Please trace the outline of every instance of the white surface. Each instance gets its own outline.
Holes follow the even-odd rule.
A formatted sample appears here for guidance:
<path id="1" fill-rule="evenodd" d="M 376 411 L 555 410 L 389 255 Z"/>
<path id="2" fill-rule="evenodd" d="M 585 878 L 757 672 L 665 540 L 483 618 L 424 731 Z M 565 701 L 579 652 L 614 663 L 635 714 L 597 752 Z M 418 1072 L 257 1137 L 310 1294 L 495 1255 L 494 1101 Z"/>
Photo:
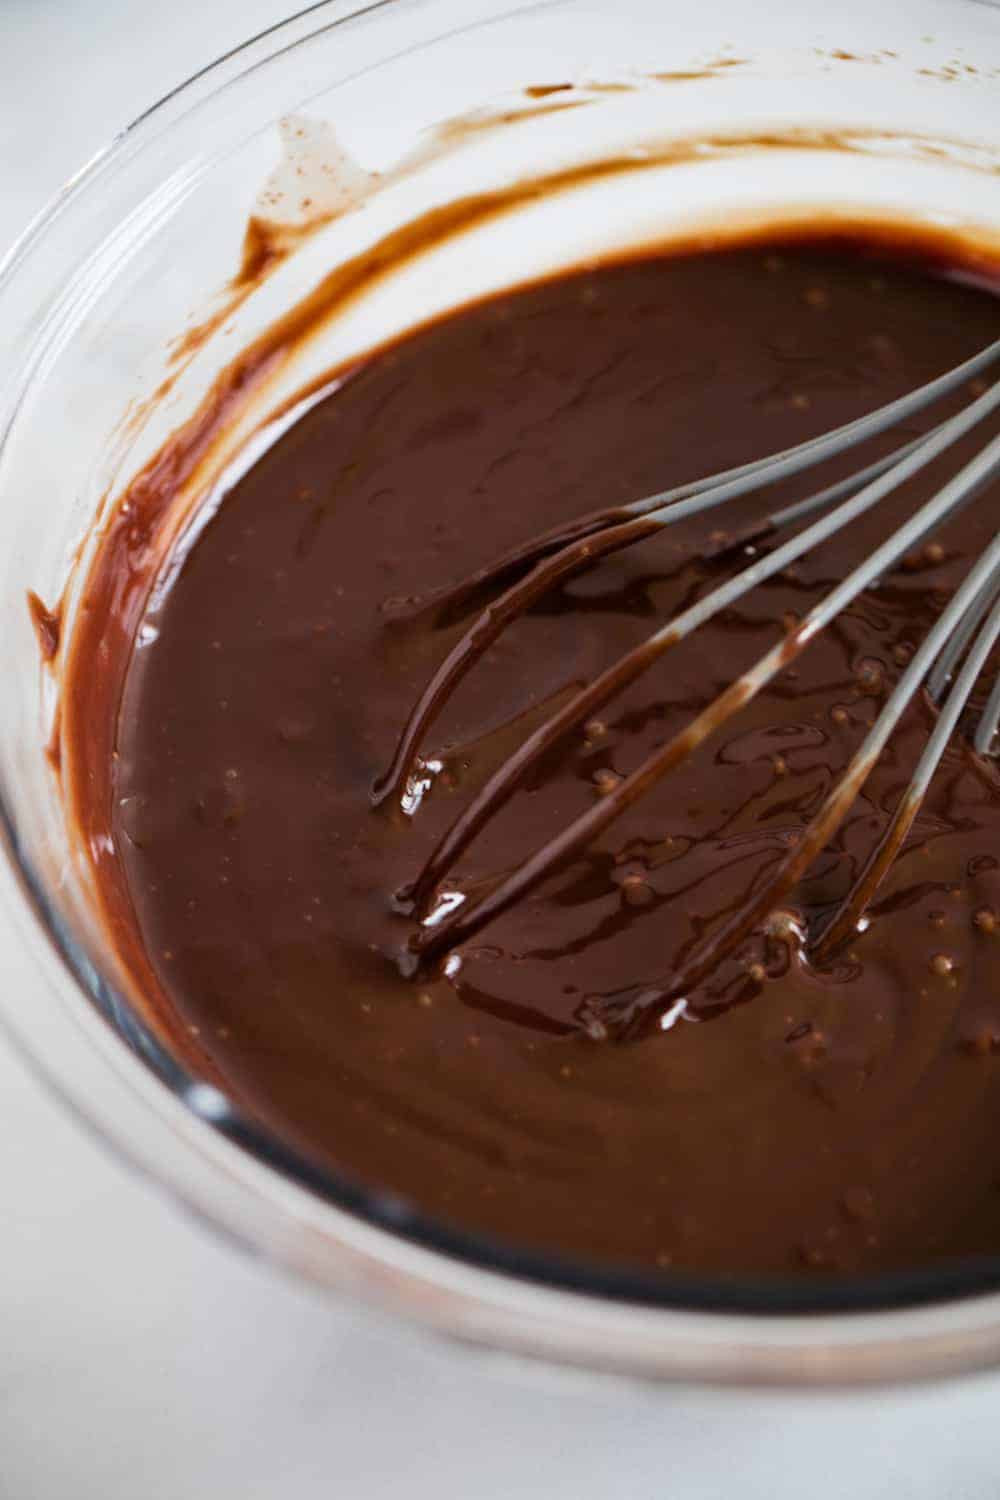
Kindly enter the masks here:
<path id="1" fill-rule="evenodd" d="M 315 1497 L 495 1500 L 646 1500 L 669 1495 L 672 1500 L 994 1500 L 1000 1490 L 999 1378 L 899 1393 L 805 1398 L 582 1385 L 568 1377 L 516 1370 L 424 1341 L 354 1309 L 338 1307 L 219 1246 L 84 1137 L 0 1042 L 0 1500 L 311 1500 Z M 57 185 L 122 123 L 205 60 L 280 16 L 277 0 L 204 0 L 167 6 L 144 0 L 0 0 L 0 246 L 6 243 Z M 0 912 L 0 980 L 30 1005 L 34 980 Z"/>

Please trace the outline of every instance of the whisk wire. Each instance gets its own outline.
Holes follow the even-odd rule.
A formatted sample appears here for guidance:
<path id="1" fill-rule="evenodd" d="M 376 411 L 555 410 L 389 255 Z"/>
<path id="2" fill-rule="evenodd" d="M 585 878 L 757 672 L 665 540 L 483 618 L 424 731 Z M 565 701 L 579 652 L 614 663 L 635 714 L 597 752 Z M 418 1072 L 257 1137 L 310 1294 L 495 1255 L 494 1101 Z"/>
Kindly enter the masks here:
<path id="1" fill-rule="evenodd" d="M 984 756 L 991 752 L 995 743 L 1000 725 L 1000 677 L 998 677 L 984 709 L 974 741 L 974 747 L 977 753 Z"/>
<path id="2" fill-rule="evenodd" d="M 915 771 L 882 839 L 872 852 L 860 877 L 810 951 L 815 962 L 821 963 L 857 931 L 860 920 L 895 861 L 918 814 L 930 784 L 989 656 L 1000 635 L 1000 560 L 994 566 L 978 598 L 973 601 L 952 642 L 941 655 L 935 673 L 944 657 L 959 659 L 951 653 L 954 640 L 963 638 L 966 646 L 988 610 L 988 616 L 944 704 Z M 927 691 L 933 699 L 932 675 L 927 681 Z"/>
<path id="3" fill-rule="evenodd" d="M 943 691 L 953 675 L 956 664 L 961 660 L 976 630 L 993 602 L 997 581 L 989 579 L 940 654 L 927 680 L 927 692 L 934 701 L 939 701 Z"/>

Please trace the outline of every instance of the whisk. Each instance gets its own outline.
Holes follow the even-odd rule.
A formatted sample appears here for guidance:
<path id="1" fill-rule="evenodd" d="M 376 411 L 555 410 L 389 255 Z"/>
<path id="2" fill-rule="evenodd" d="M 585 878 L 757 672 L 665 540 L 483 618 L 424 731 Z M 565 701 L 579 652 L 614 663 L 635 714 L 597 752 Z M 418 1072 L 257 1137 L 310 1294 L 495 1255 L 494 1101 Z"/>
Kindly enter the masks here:
<path id="1" fill-rule="evenodd" d="M 435 965 L 518 902 L 595 838 L 785 669 L 853 600 L 1000 474 L 1000 435 L 994 439 L 767 652 L 685 727 L 600 800 L 513 870 L 500 876 L 477 900 L 439 892 L 456 862 L 543 756 L 692 632 L 877 505 L 1000 408 L 1000 381 L 932 429 L 851 475 L 735 534 L 718 533 L 708 552 L 742 552 L 754 561 L 671 620 L 574 695 L 495 772 L 449 828 L 414 881 L 397 895 L 398 908 L 420 922 L 401 965 L 409 973 Z M 643 1034 L 696 987 L 778 907 L 840 827 L 909 702 L 923 686 L 939 713 L 911 780 L 856 883 L 810 946 L 811 958 L 820 963 L 854 932 L 907 836 L 949 740 L 961 722 L 978 756 L 996 754 L 1000 708 L 1000 677 L 972 702 L 1000 631 L 1000 529 L 910 659 L 860 748 L 812 821 L 744 907 L 693 948 L 662 987 L 645 992 L 628 1034 Z M 409 605 L 452 616 L 520 572 L 475 619 L 430 680 L 404 726 L 390 767 L 373 789 L 373 802 L 412 804 L 412 788 L 420 772 L 419 748 L 451 693 L 502 631 L 546 592 L 594 562 L 687 517 L 699 515 L 837 457 L 965 387 L 1000 361 L 1000 339 L 952 371 L 860 419 L 771 457 L 630 504 L 598 511 L 527 542 L 451 589 Z M 816 513 L 820 517 L 770 551 L 758 549 Z"/>

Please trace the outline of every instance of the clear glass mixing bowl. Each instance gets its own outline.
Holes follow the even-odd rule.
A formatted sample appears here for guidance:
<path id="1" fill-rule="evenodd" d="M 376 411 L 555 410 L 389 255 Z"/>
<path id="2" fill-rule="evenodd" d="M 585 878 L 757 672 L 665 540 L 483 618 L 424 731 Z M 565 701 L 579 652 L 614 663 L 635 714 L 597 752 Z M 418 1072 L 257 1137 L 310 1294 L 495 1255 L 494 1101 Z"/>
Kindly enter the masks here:
<path id="1" fill-rule="evenodd" d="M 1000 1358 L 1000 1263 L 828 1287 L 656 1281 L 556 1265 L 447 1232 L 384 1199 L 324 1176 L 234 1109 L 163 1036 L 130 989 L 96 915 L 86 868 L 68 837 L 58 786 L 45 757 L 59 675 L 42 667 L 24 601 L 27 587 L 52 600 L 85 565 L 97 518 L 171 428 L 193 410 L 233 351 L 325 276 L 431 209 L 528 183 L 514 210 L 410 259 L 404 274 L 367 280 L 247 407 L 220 464 L 254 423 L 321 369 L 473 292 L 619 247 L 684 234 L 711 238 L 736 223 L 836 215 L 917 218 L 1000 243 L 1000 9 L 989 0 L 842 0 L 841 5 L 664 0 L 547 0 L 527 5 L 505 0 L 327 0 L 220 60 L 148 112 L 92 163 L 32 225 L 0 269 L 0 326 L 5 368 L 0 455 L 0 619 L 7 663 L 0 709 L 0 810 L 9 858 L 1 879 L 45 980 L 31 995 L 0 994 L 0 1009 L 13 1037 L 86 1121 L 218 1228 L 302 1274 L 467 1340 L 602 1369 L 654 1376 L 801 1383 L 900 1378 L 971 1368 Z M 248 295 L 230 284 L 253 205 L 288 237 L 307 220 L 327 217 Z M 616 163 L 605 175 L 574 172 L 600 160 Z"/>

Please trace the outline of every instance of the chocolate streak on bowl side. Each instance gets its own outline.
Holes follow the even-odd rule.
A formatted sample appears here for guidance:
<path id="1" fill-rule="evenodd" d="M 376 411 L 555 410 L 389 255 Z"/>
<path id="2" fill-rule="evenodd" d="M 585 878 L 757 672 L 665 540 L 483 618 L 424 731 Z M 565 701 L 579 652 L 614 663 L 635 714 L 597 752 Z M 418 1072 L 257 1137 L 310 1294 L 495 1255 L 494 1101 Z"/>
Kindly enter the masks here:
<path id="1" fill-rule="evenodd" d="M 55 608 L 49 609 L 35 592 L 29 590 L 27 598 L 29 610 L 43 660 L 48 664 L 54 660 L 59 650 L 62 627 L 62 615 L 61 606 L 57 604 Z"/>
<path id="2" fill-rule="evenodd" d="M 595 1264 L 812 1275 L 912 1267 L 1000 1250 L 1000 935 L 1000 790 L 995 770 L 955 745 L 865 933 L 822 974 L 805 963 L 798 934 L 842 897 L 892 809 L 932 721 L 926 704 L 915 703 L 841 837 L 817 862 L 787 913 L 707 982 L 667 1032 L 630 1047 L 599 1040 L 788 847 L 857 746 L 917 637 L 996 526 L 995 489 L 856 605 L 706 750 L 462 953 L 459 970 L 411 985 L 396 968 L 413 928 L 392 906 L 460 807 L 541 718 L 733 566 L 693 521 L 599 562 L 500 636 L 432 734 L 423 800 L 412 816 L 371 812 L 370 795 L 412 701 L 468 621 L 393 620 L 389 597 L 434 592 L 547 526 L 773 451 L 847 420 L 938 374 L 1000 334 L 1000 311 L 983 262 L 964 264 L 957 239 L 867 228 L 642 259 L 572 275 L 481 303 L 377 352 L 307 414 L 231 489 L 152 612 L 148 590 L 181 526 L 170 504 L 232 402 L 339 296 L 349 297 L 382 263 L 336 273 L 335 289 L 226 376 L 212 409 L 137 484 L 111 526 L 72 639 L 63 718 L 70 800 L 92 852 L 114 935 L 138 984 L 174 1035 L 198 1042 L 236 1100 L 315 1159 L 462 1229 Z M 692 716 L 985 439 L 983 433 L 892 502 L 730 612 L 634 685 L 531 781 L 460 862 L 464 892 L 525 856 Z M 774 494 L 727 510 L 726 527 L 748 525 Z M 151 643 L 131 649 L 141 622 Z"/>

